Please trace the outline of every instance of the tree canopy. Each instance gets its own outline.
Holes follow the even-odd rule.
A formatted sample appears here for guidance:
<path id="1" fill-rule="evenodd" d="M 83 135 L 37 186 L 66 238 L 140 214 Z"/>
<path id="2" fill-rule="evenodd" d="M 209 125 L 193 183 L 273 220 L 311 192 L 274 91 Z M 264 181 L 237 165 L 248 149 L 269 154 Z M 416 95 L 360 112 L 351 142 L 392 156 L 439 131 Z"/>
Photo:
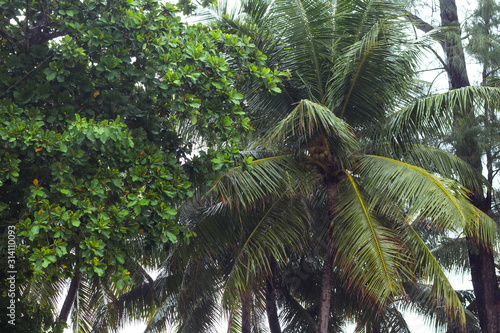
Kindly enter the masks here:
<path id="1" fill-rule="evenodd" d="M 240 10 L 228 16 L 222 0 L 214 25 L 183 24 L 178 12 L 191 13 L 195 8 L 190 0 L 180 0 L 177 6 L 159 0 L 53 1 L 0 0 L 0 233 L 9 241 L 14 229 L 17 249 L 1 245 L 1 255 L 16 260 L 0 262 L 5 271 L 16 270 L 14 297 L 8 292 L 12 282 L 2 278 L 2 307 L 16 300 L 16 331 L 62 331 L 70 315 L 76 332 L 105 332 L 118 330 L 127 320 L 147 319 L 153 332 L 178 323 L 178 331 L 209 331 L 220 314 L 228 314 L 231 331 L 260 330 L 263 316 L 267 315 L 271 332 L 336 332 L 347 319 L 356 319 L 359 331 L 408 331 L 399 307 L 414 308 L 452 330 L 463 331 L 478 324 L 464 304 L 473 300 L 470 293 L 455 292 L 428 241 L 444 240 L 448 230 L 463 235 L 493 258 L 492 246 L 498 243 L 497 225 L 470 201 L 489 186 L 479 175 L 480 155 L 471 145 L 463 160 L 427 144 L 459 128 L 467 128 L 483 108 L 498 109 L 500 102 L 500 89 L 492 87 L 470 87 L 463 72 L 452 80 L 454 91 L 422 98 L 416 76 L 422 53 L 433 36 L 439 38 L 450 63 L 445 65 L 450 73 L 464 67 L 459 36 L 451 33 L 456 25 L 456 8 L 447 6 L 446 27 L 417 41 L 406 34 L 409 23 L 422 24 L 418 17 L 407 13 L 397 2 L 381 0 L 242 0 Z M 145 268 L 161 268 L 161 273 L 154 282 Z M 61 296 L 65 299 L 58 314 L 54 305 Z M 0 325 L 12 328 L 4 316 Z M 215 1 L 197 1 L 205 6 Z"/>
<path id="2" fill-rule="evenodd" d="M 454 121 L 465 113 L 467 104 L 487 100 L 496 105 L 499 95 L 498 89 L 471 88 L 417 100 L 416 70 L 425 42 L 409 39 L 404 30 L 410 25 L 400 17 L 401 8 L 389 1 L 315 1 L 252 0 L 242 2 L 241 11 L 229 16 L 221 9 L 217 19 L 221 26 L 251 38 L 268 55 L 267 64 L 291 71 L 291 77 L 280 84 L 283 94 L 270 97 L 263 94 L 248 94 L 248 107 L 259 135 L 245 149 L 256 158 L 248 167 L 231 169 L 211 187 L 199 212 L 191 208 L 181 217 L 197 234 L 201 242 L 178 244 L 166 261 L 159 279 L 154 284 L 145 284 L 134 293 L 141 306 L 145 301 L 139 292 L 153 286 L 161 299 L 147 329 L 158 329 L 167 323 L 178 324 L 177 330 L 207 331 L 213 326 L 214 317 L 224 311 L 228 313 L 230 327 L 246 332 L 260 329 L 262 313 L 266 309 L 272 333 L 281 331 L 279 320 L 271 321 L 279 307 L 284 332 L 335 332 L 347 315 L 356 317 L 360 328 L 387 331 L 405 328 L 397 306 L 413 307 L 436 319 L 440 325 L 453 324 L 455 330 L 464 330 L 472 317 L 463 304 L 465 297 L 453 289 L 433 252 L 424 241 L 418 228 L 420 223 L 440 234 L 452 230 L 491 245 L 496 242 L 496 225 L 470 203 L 465 185 L 477 190 L 483 186 L 473 168 L 451 154 L 423 144 L 422 139 L 432 132 L 443 133 L 453 127 Z M 312 265 L 312 269 L 295 284 L 283 276 L 301 271 L 302 265 Z M 223 299 L 220 307 L 216 297 Z"/>
<path id="3" fill-rule="evenodd" d="M 238 143 L 241 137 L 250 131 L 249 119 L 242 110 L 240 88 L 252 82 L 271 93 L 278 92 L 279 73 L 262 66 L 267 58 L 247 39 L 198 25 L 186 26 L 176 14 L 177 8 L 170 4 L 147 0 L 138 1 L 0 1 L 0 166 L 0 210 L 1 232 L 6 238 L 7 226 L 15 226 L 18 244 L 17 257 L 17 285 L 22 285 L 42 275 L 42 279 L 90 279 L 94 276 L 108 277 L 119 290 L 133 283 L 127 261 L 139 259 L 134 243 L 146 248 L 162 244 L 168 245 L 190 236 L 190 232 L 177 224 L 175 217 L 179 205 L 193 194 L 191 181 L 210 181 L 226 166 L 239 163 Z"/>

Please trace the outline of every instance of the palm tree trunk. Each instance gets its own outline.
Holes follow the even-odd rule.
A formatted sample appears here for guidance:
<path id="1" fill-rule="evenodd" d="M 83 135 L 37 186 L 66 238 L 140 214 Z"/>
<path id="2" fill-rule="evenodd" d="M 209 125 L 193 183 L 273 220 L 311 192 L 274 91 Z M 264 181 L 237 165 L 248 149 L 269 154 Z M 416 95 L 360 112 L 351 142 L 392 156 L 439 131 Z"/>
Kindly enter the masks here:
<path id="1" fill-rule="evenodd" d="M 461 40 L 460 25 L 458 18 L 457 6 L 455 0 L 440 0 L 440 7 L 441 25 L 444 27 L 454 27 L 457 29 L 455 34 L 447 34 L 445 41 L 441 44 L 446 56 L 446 69 L 449 80 L 450 89 L 455 89 L 465 87 L 470 85 L 467 72 L 464 52 Z"/>
<path id="2" fill-rule="evenodd" d="M 326 250 L 325 249 L 324 262 L 322 272 L 321 290 L 321 294 L 320 307 L 318 316 L 317 333 L 327 333 L 328 331 L 330 312 L 331 299 L 332 281 L 333 259 L 333 249 L 329 243 Z M 328 232 L 328 236 L 332 236 L 330 232 Z"/>
<path id="3" fill-rule="evenodd" d="M 331 300 L 333 266 L 334 250 L 333 252 L 332 235 L 333 237 L 331 225 L 329 225 L 326 235 L 326 247 L 324 256 L 324 260 L 322 272 L 321 289 L 321 296 L 319 312 L 318 316 L 317 333 L 327 333 L 329 324 Z M 327 191 L 328 222 L 332 222 L 336 214 L 337 188 L 337 183 L 336 179 L 332 179 L 327 174 L 324 179 Z"/>
<path id="4" fill-rule="evenodd" d="M 78 291 L 81 279 L 81 273 L 77 270 L 73 278 L 72 278 L 69 290 L 63 305 L 59 316 L 59 320 L 64 323 L 66 323 L 68 319 L 71 310 L 77 296 Z"/>
<path id="5" fill-rule="evenodd" d="M 482 333 L 496 333 L 500 332 L 500 292 L 496 276 L 492 250 L 486 248 L 482 245 L 476 243 L 472 240 L 468 240 L 469 258 L 472 280 L 478 311 L 478 315 Z"/>
<path id="6" fill-rule="evenodd" d="M 250 301 L 251 297 L 250 296 L 250 292 L 246 292 L 246 294 L 242 295 L 241 299 L 242 305 L 242 315 L 241 313 L 242 319 L 242 333 L 251 333 L 251 329 L 250 310 Z"/>
<path id="7" fill-rule="evenodd" d="M 278 309 L 276 303 L 276 291 L 274 286 L 275 280 L 275 272 L 276 264 L 275 260 L 271 257 L 271 272 L 266 278 L 266 311 L 268 319 L 269 328 L 271 333 L 282 333 L 281 329 L 278 316 Z"/>

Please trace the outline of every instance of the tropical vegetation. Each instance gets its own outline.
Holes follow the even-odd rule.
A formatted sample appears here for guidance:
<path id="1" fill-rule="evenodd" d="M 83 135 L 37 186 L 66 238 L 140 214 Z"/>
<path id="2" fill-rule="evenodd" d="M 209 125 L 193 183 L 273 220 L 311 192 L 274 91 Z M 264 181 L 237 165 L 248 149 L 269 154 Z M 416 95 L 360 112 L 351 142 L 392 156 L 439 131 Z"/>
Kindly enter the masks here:
<path id="1" fill-rule="evenodd" d="M 250 130 L 249 119 L 242 110 L 241 85 L 252 82 L 273 94 L 279 81 L 278 74 L 263 67 L 265 56 L 244 38 L 201 26 L 186 26 L 176 15 L 177 10 L 173 5 L 152 1 L 58 1 L 1 1 L 0 86 L 0 216 L 3 239 L 7 239 L 7 227 L 15 226 L 18 247 L 8 253 L 17 260 L 9 270 L 6 260 L 2 260 L 2 271 L 16 271 L 16 298 L 21 304 L 16 309 L 16 326 L 9 324 L 5 315 L 0 320 L 6 328 L 24 332 L 31 323 L 25 320 L 39 305 L 49 313 L 58 311 L 54 302 L 63 293 L 66 280 L 72 282 L 55 324 L 61 330 L 73 312 L 73 323 L 85 332 L 100 315 L 100 309 L 88 311 L 90 304 L 96 303 L 105 308 L 122 292 L 145 277 L 139 267 L 157 245 L 168 248 L 172 243 L 193 235 L 175 221 L 178 205 L 193 195 L 191 181 L 211 181 L 221 168 L 210 161 L 219 154 L 223 154 L 227 165 L 233 165 L 239 138 Z M 197 140 L 203 140 L 213 147 L 202 154 L 191 155 Z M 2 306 L 10 304 L 10 299 L 3 293 Z M 2 291 L 7 290 L 8 280 L 2 280 Z M 39 323 L 41 329 L 52 321 Z M 8 249 L 2 246 L 6 259 Z M 44 297 L 38 301 L 39 291 Z"/>
<path id="2" fill-rule="evenodd" d="M 15 224 L 19 242 L 16 255 L 24 265 L 19 270 L 20 329 L 27 324 L 21 318 L 38 318 L 40 331 L 63 328 L 71 310 L 75 332 L 115 332 L 128 320 L 147 319 L 149 331 L 162 331 L 174 325 L 177 332 L 213 332 L 220 317 L 227 319 L 229 332 L 340 332 L 348 321 L 355 321 L 359 332 L 409 332 L 401 311 L 411 308 L 434 320 L 437 327 L 455 331 L 478 331 L 473 294 L 454 290 L 444 271 L 439 250 L 451 235 L 462 235 L 492 253 L 498 244 L 497 225 L 468 198 L 489 186 L 473 165 L 431 145 L 456 128 L 470 125 L 470 109 L 494 111 L 500 102 L 500 91 L 493 87 L 468 87 L 432 96 L 424 93 L 416 77 L 423 51 L 439 33 L 415 39 L 407 34 L 410 22 L 399 3 L 379 0 L 243 0 L 240 9 L 227 14 L 225 1 L 212 9 L 213 25 L 186 25 L 175 14 L 175 6 L 154 1 L 100 2 L 0 2 L 5 14 L 0 51 L 5 58 L 0 87 L 2 182 L 2 231 Z M 55 313 L 54 303 L 71 280 L 60 314 Z M 188 14 L 195 7 L 183 0 L 180 7 Z M 452 254 L 458 268 L 463 247 Z M 160 270 L 154 281 L 146 269 Z M 41 304 L 42 313 L 33 310 Z"/>
<path id="3" fill-rule="evenodd" d="M 442 133 L 454 126 L 452 115 L 461 117 L 457 107 L 468 105 L 470 95 L 480 98 L 499 94 L 495 89 L 472 89 L 416 100 L 418 92 L 414 76 L 420 49 L 427 46 L 427 40 L 410 41 L 401 33 L 405 24 L 398 15 L 402 8 L 382 2 L 245 1 L 239 15 L 219 15 L 219 25 L 250 37 L 268 56 L 268 66 L 290 70 L 291 77 L 280 86 L 284 93 L 272 98 L 249 91 L 248 105 L 258 133 L 244 150 L 256 158 L 249 171 L 242 168 L 230 171 L 208 190 L 207 201 L 199 212 L 185 219 L 203 242 L 181 246 L 165 264 L 164 274 L 157 282 L 160 290 L 164 290 L 166 278 L 184 272 L 182 284 L 165 295 L 178 293 L 179 311 L 170 295 L 161 306 L 150 326 L 178 321 L 180 330 L 205 331 L 221 310 L 217 306 L 217 290 L 230 319 L 240 323 L 243 332 L 258 326 L 263 309 L 267 310 L 271 332 L 281 332 L 272 301 L 278 291 L 287 331 L 339 330 L 347 314 L 374 330 L 404 329 L 404 325 L 394 303 L 404 304 L 443 319 L 440 307 L 449 310 L 447 320 L 465 326 L 468 310 L 460 304 L 467 296 L 453 290 L 436 259 L 415 228 L 422 222 L 437 233 L 449 230 L 486 240 L 489 244 L 496 243 L 496 226 L 466 200 L 467 192 L 463 186 L 478 190 L 482 185 L 474 182 L 479 176 L 462 161 L 445 152 L 422 144 L 433 130 Z M 282 276 L 294 266 L 294 257 L 302 263 L 308 262 L 307 249 L 319 242 L 314 258 L 316 285 L 290 291 L 290 285 L 282 282 Z M 330 311 L 332 293 L 338 292 L 343 287 L 349 296 L 336 312 Z M 439 178 L 436 174 L 456 178 L 462 185 Z M 412 286 L 433 281 L 431 288 Z M 304 204 L 311 197 L 315 205 Z M 252 318 L 248 313 L 250 308 L 256 313 Z M 168 312 L 178 316 L 161 317 Z"/>

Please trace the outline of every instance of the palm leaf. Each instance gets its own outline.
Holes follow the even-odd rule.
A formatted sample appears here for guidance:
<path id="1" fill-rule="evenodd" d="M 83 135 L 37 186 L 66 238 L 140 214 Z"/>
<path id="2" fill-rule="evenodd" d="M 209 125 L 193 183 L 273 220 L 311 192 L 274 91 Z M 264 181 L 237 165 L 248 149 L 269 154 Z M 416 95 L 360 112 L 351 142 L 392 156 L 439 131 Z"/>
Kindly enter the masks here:
<path id="1" fill-rule="evenodd" d="M 435 327 L 436 330 L 441 330 L 447 326 L 447 332 L 467 331 L 465 332 L 480 332 L 478 321 L 476 316 L 468 309 L 464 307 L 464 304 L 469 303 L 473 300 L 473 291 L 455 291 L 462 303 L 462 307 L 464 310 L 464 317 L 465 321 L 450 320 L 448 309 L 441 301 L 433 299 L 432 292 L 432 287 L 426 284 L 411 284 L 405 284 L 405 288 L 408 292 L 408 294 L 411 299 L 411 303 L 402 304 L 403 309 L 410 309 L 424 316 L 427 323 Z"/>
<path id="2" fill-rule="evenodd" d="M 498 224 L 489 216 L 474 206 L 473 208 L 478 218 L 467 225 L 465 229 L 465 234 L 469 237 L 480 243 L 484 244 L 493 251 L 498 251 L 500 247 L 500 244 L 498 236 Z"/>
<path id="3" fill-rule="evenodd" d="M 354 150 L 359 149 L 352 130 L 349 125 L 339 118 L 334 115 L 331 111 L 324 106 L 307 100 L 302 100 L 298 104 L 288 116 L 277 124 L 275 128 L 268 134 L 269 140 L 287 143 L 298 149 L 303 149 L 311 146 L 313 141 L 321 136 L 326 136 L 332 149 L 336 154 L 339 163 L 345 168 L 348 164 L 348 157 Z"/>
<path id="4" fill-rule="evenodd" d="M 291 63 L 297 69 L 292 71 L 303 83 L 307 89 L 304 93 L 303 98 L 307 98 L 317 102 L 321 102 L 324 95 L 326 66 L 325 59 L 328 59 L 329 52 L 326 46 L 333 35 L 333 4 L 329 1 L 319 0 L 295 0 L 291 1 L 281 0 L 276 0 L 272 10 L 275 29 L 283 33 L 282 37 L 289 51 L 287 54 L 287 63 Z"/>
<path id="5" fill-rule="evenodd" d="M 284 327 L 283 332 L 288 333 L 296 332 L 313 333 L 316 331 L 316 320 L 311 314 L 297 299 L 293 297 L 287 289 L 282 289 L 282 305 L 283 309 L 281 313 L 282 319 L 284 323 Z"/>
<path id="6" fill-rule="evenodd" d="M 334 41 L 333 53 L 337 58 L 327 86 L 327 100 L 325 104 L 339 117 L 346 120 L 353 127 L 370 125 L 381 120 L 389 108 L 393 107 L 413 89 L 413 82 L 415 70 L 419 57 L 419 51 L 409 42 L 404 51 L 398 47 L 405 38 L 400 32 L 404 29 L 396 18 L 394 14 L 397 9 L 395 4 L 382 1 L 340 1 L 337 5 L 340 9 L 336 15 L 336 37 Z"/>
<path id="7" fill-rule="evenodd" d="M 307 179 L 307 174 L 301 171 L 293 162 L 293 157 L 289 155 L 280 155 L 257 160 L 249 163 L 251 171 L 243 170 L 240 166 L 230 170 L 220 177 L 208 191 L 205 197 L 213 202 L 221 201 L 226 202 L 232 207 L 236 207 L 241 206 L 246 207 L 255 206 L 255 204 L 271 196 L 292 191 L 299 179 Z"/>
<path id="8" fill-rule="evenodd" d="M 407 275 L 404 268 L 408 266 L 406 257 L 401 255 L 400 240 L 396 233 L 383 225 L 374 212 L 368 196 L 349 173 L 345 173 L 347 177 L 339 186 L 337 215 L 332 223 L 334 242 L 337 249 L 337 259 L 340 264 L 349 275 L 349 283 L 348 288 L 358 293 L 361 303 L 367 303 L 382 306 L 396 297 L 404 293 L 402 287 L 400 274 Z"/>
<path id="9" fill-rule="evenodd" d="M 278 262 L 285 262 L 287 257 L 288 249 L 299 249 L 303 242 L 307 218 L 301 205 L 294 201 L 290 202 L 282 197 L 269 204 L 262 214 L 258 214 L 255 222 L 250 222 L 248 218 L 244 222 L 252 227 L 245 234 L 235 252 L 226 276 L 222 291 L 224 308 L 229 309 L 238 300 L 238 296 L 245 288 L 249 282 L 259 276 L 265 277 L 267 272 L 271 271 L 269 259 L 271 257 Z"/>
<path id="10" fill-rule="evenodd" d="M 460 326 L 464 327 L 466 322 L 465 310 L 460 299 L 454 289 L 447 277 L 442 267 L 432 252 L 407 221 L 406 219 L 402 219 L 403 223 L 402 232 L 403 230 L 403 239 L 408 248 L 412 249 L 412 256 L 415 261 L 415 270 L 420 275 L 420 279 L 426 283 L 430 283 L 429 296 L 429 307 L 433 307 L 432 301 L 443 305 L 443 313 L 445 313 L 447 318 L 453 322 L 460 323 Z"/>
<path id="11" fill-rule="evenodd" d="M 403 145 L 397 150 L 393 149 L 389 150 L 387 144 L 383 147 L 378 147 L 377 151 L 385 152 L 384 156 L 388 157 L 397 156 L 406 162 L 410 164 L 438 174 L 443 177 L 453 179 L 457 181 L 468 188 L 473 189 L 482 190 L 483 186 L 490 186 L 484 176 L 480 175 L 466 162 L 452 154 L 443 150 L 428 145 L 407 143 Z"/>
<path id="12" fill-rule="evenodd" d="M 415 133 L 421 133 L 432 136 L 438 133 L 442 135 L 446 134 L 452 130 L 458 119 L 466 125 L 471 125 L 468 114 L 472 109 L 475 114 L 480 115 L 484 108 L 491 110 L 498 110 L 500 106 L 500 88 L 481 86 L 468 86 L 418 100 L 390 115 L 390 123 L 388 127 L 390 135 L 397 143 L 411 142 Z"/>
<path id="13" fill-rule="evenodd" d="M 468 199 L 468 191 L 459 184 L 451 180 L 438 177 L 421 168 L 402 162 L 385 157 L 370 155 L 364 155 L 357 170 L 361 175 L 366 188 L 382 193 L 400 207 L 401 211 L 406 211 L 408 220 L 430 219 L 438 228 L 460 232 L 465 230 L 466 226 L 472 226 L 477 225 L 478 214 Z M 391 207 L 387 207 L 390 212 Z"/>

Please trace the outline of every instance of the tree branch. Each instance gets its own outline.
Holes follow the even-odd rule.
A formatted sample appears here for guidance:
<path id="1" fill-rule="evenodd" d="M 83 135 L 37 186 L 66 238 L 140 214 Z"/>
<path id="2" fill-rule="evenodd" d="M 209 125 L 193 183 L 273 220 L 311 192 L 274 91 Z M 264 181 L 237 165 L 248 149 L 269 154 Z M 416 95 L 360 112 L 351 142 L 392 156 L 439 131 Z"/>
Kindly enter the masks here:
<path id="1" fill-rule="evenodd" d="M 432 30 L 435 29 L 434 27 L 417 16 L 408 12 L 409 13 L 405 13 L 405 18 L 406 16 L 409 20 L 415 27 L 424 32 L 427 33 Z"/>
<path id="2" fill-rule="evenodd" d="M 448 73 L 449 67 L 445 61 L 433 48 L 429 48 L 429 49 L 435 56 L 438 60 L 443 66 Z"/>
<path id="3" fill-rule="evenodd" d="M 5 31 L 1 29 L 0 30 L 0 35 L 12 43 L 13 43 L 17 45 L 17 39 L 16 39 L 9 34 Z"/>
<path id="4" fill-rule="evenodd" d="M 411 13 L 407 12 L 406 11 L 405 16 L 411 22 L 413 26 L 422 31 L 425 33 L 427 33 L 435 29 L 436 28 L 419 17 Z M 446 71 L 448 71 L 448 67 L 446 63 L 441 57 L 434 49 L 430 48 L 429 47 L 430 50 L 436 57 L 443 66 Z M 441 46 L 444 49 L 445 46 L 443 41 L 441 41 L 437 40 L 437 41 Z"/>
<path id="5" fill-rule="evenodd" d="M 1 29 L 0 30 L 0 36 L 1 36 L 10 42 L 10 45 L 12 49 L 12 53 L 14 53 L 17 51 L 15 50 L 19 48 L 18 40 L 17 39 L 13 37 L 5 31 Z"/>
<path id="6" fill-rule="evenodd" d="M 26 4 L 25 23 L 25 30 L 24 28 L 25 34 L 25 43 L 26 49 L 29 49 L 30 45 L 29 44 L 30 35 L 29 28 L 29 0 L 26 0 Z"/>

